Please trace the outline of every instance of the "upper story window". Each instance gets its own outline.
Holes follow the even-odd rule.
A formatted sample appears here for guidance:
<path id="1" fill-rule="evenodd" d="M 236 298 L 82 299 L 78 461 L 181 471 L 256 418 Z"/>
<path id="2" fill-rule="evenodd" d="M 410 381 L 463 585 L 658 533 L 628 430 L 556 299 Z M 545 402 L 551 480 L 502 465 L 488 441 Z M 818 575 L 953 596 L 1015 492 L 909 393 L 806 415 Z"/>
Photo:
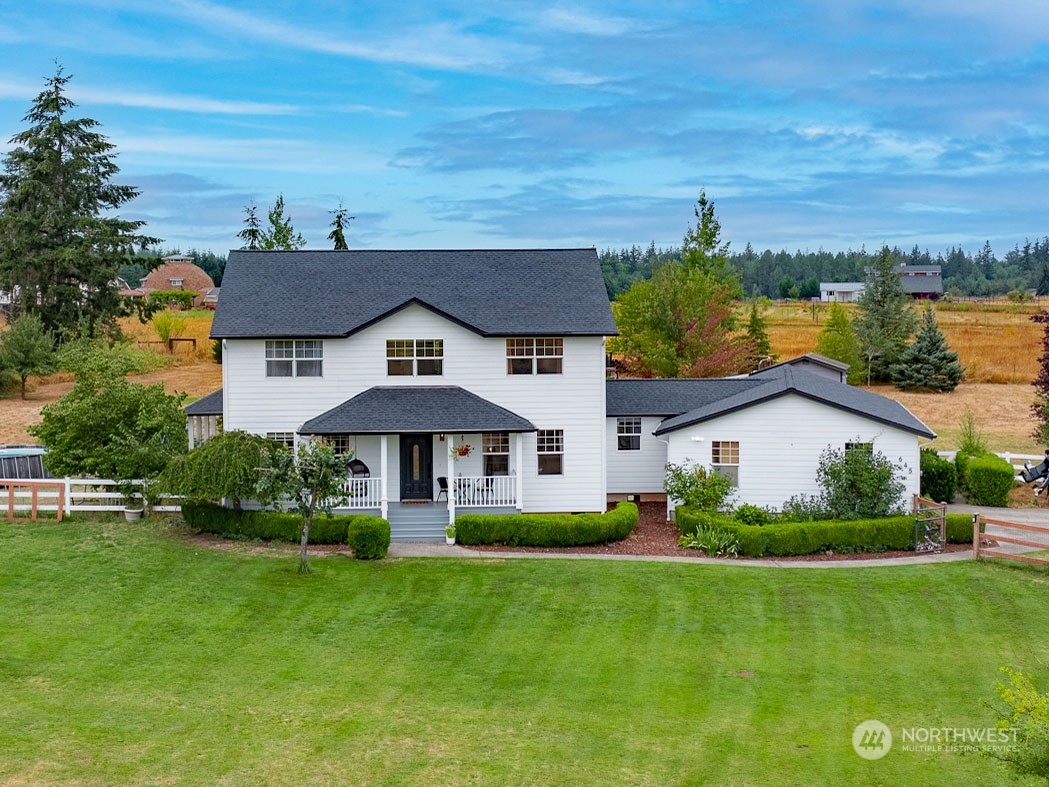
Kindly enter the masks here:
<path id="1" fill-rule="evenodd" d="M 265 436 L 267 439 L 272 440 L 290 449 L 294 449 L 294 432 L 267 432 Z"/>
<path id="2" fill-rule="evenodd" d="M 266 377 L 321 377 L 323 369 L 323 340 L 267 340 L 265 343 Z"/>
<path id="3" fill-rule="evenodd" d="M 169 280 L 172 287 L 183 287 L 183 279 L 179 278 L 173 278 Z"/>
<path id="4" fill-rule="evenodd" d="M 387 361 L 387 371 L 389 376 L 443 376 L 443 339 L 397 339 L 386 341 Z"/>
<path id="5" fill-rule="evenodd" d="M 640 450 L 641 429 L 641 417 L 617 417 L 617 450 L 622 451 L 636 451 Z"/>
<path id="6" fill-rule="evenodd" d="M 507 373 L 511 375 L 562 374 L 563 338 L 511 338 L 506 340 Z"/>

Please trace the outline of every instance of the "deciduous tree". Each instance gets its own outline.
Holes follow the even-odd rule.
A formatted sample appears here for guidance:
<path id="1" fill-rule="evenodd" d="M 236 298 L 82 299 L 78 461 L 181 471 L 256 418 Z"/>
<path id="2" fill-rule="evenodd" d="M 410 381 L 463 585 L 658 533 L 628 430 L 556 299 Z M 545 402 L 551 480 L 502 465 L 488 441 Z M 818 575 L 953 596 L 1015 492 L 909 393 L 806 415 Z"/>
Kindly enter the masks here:
<path id="1" fill-rule="evenodd" d="M 310 573 L 307 550 L 310 526 L 315 515 L 320 512 L 330 515 L 336 506 L 345 503 L 346 456 L 337 456 L 333 447 L 324 440 L 301 442 L 297 455 L 286 450 L 275 452 L 271 466 L 263 469 L 258 489 L 260 499 L 268 505 L 281 504 L 288 500 L 304 520 L 300 543 L 299 573 Z"/>
<path id="2" fill-rule="evenodd" d="M 213 437 L 186 454 L 173 459 L 163 473 L 161 483 L 163 487 L 192 501 L 217 501 L 228 498 L 235 508 L 239 508 L 242 500 L 256 497 L 264 468 L 272 467 L 274 456 L 280 447 L 275 441 L 238 430 L 232 430 Z"/>
<path id="3" fill-rule="evenodd" d="M 609 342 L 610 350 L 621 357 L 628 375 L 665 377 L 716 376 L 744 371 L 748 363 L 746 336 L 741 335 L 733 304 L 740 291 L 739 279 L 725 268 L 723 260 L 727 245 L 719 242 L 719 226 L 713 212 L 713 205 L 703 194 L 695 211 L 700 223 L 686 232 L 682 263 L 668 262 L 657 269 L 651 279 L 637 281 L 617 299 L 614 310 L 620 335 Z"/>
<path id="4" fill-rule="evenodd" d="M 1043 445 L 1049 445 L 1049 312 L 1042 311 L 1031 316 L 1031 320 L 1043 326 L 1042 349 L 1039 359 L 1039 372 L 1033 383 L 1035 390 L 1035 400 L 1031 408 L 1031 413 L 1035 420 L 1035 427 L 1031 435 Z"/>
<path id="5" fill-rule="evenodd" d="M 58 364 L 53 335 L 45 330 L 39 316 L 32 314 L 24 314 L 13 322 L 5 333 L 0 338 L 0 363 L 19 377 L 21 398 L 26 399 L 27 378 L 31 375 L 47 374 L 55 370 Z"/>
<path id="6" fill-rule="evenodd" d="M 58 68 L 23 119 L 30 125 L 11 139 L 12 147 L 5 156 L 0 181 L 0 287 L 12 293 L 16 313 L 38 314 L 45 329 L 60 334 L 75 334 L 79 331 L 115 330 L 117 317 L 129 310 L 113 283 L 120 267 L 134 250 L 160 243 L 158 239 L 139 233 L 145 222 L 122 219 L 113 212 L 134 199 L 139 193 L 136 188 L 112 182 L 119 171 L 113 145 L 97 130 L 100 123 L 90 118 L 70 117 L 75 104 L 66 94 L 70 77 Z"/>

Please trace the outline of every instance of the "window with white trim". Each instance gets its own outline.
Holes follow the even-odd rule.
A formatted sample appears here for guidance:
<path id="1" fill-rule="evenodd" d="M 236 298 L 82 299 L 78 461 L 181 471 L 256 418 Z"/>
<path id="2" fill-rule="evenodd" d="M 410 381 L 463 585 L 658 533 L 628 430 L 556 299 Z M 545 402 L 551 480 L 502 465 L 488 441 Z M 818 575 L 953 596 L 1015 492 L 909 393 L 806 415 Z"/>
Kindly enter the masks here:
<path id="1" fill-rule="evenodd" d="M 265 436 L 269 439 L 281 444 L 290 449 L 294 448 L 294 432 L 267 432 Z"/>
<path id="2" fill-rule="evenodd" d="M 183 279 L 179 278 L 173 278 L 169 280 L 172 287 L 181 288 L 183 285 Z"/>
<path id="3" fill-rule="evenodd" d="M 622 451 L 636 451 L 640 450 L 641 429 L 641 417 L 617 417 L 617 450 Z"/>
<path id="4" fill-rule="evenodd" d="M 538 475 L 563 475 L 564 438 L 563 429 L 539 429 L 537 435 Z"/>
<path id="5" fill-rule="evenodd" d="M 351 436 L 347 434 L 331 434 L 324 437 L 325 441 L 332 447 L 336 455 L 341 457 L 346 455 L 352 453 L 351 440 Z"/>
<path id="6" fill-rule="evenodd" d="M 507 375 L 562 374 L 563 358 L 563 339 L 558 337 L 549 337 L 545 338 L 506 338 Z"/>
<path id="7" fill-rule="evenodd" d="M 323 340 L 266 340 L 265 345 L 266 377 L 321 377 L 323 370 Z"/>
<path id="8" fill-rule="evenodd" d="M 485 476 L 504 476 L 509 474 L 509 464 L 510 442 L 508 433 L 482 433 L 482 442 L 483 470 Z"/>
<path id="9" fill-rule="evenodd" d="M 854 451 L 859 451 L 869 455 L 873 455 L 873 443 L 865 442 L 847 442 L 845 445 L 845 449 L 846 453 Z"/>
<path id="10" fill-rule="evenodd" d="M 394 339 L 386 341 L 387 355 L 387 372 L 389 376 L 443 376 L 443 339 Z"/>
<path id="11" fill-rule="evenodd" d="M 713 470 L 729 480 L 733 487 L 738 487 L 738 478 L 740 455 L 739 441 L 712 441 L 712 466 Z"/>

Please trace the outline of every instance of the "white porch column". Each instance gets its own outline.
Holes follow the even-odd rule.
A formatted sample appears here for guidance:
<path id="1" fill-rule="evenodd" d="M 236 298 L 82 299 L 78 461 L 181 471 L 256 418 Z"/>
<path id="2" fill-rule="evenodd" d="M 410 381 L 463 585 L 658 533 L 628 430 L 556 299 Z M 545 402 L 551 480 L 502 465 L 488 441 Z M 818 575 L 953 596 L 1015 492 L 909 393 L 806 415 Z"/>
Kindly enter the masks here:
<path id="1" fill-rule="evenodd" d="M 383 519 L 388 519 L 389 504 L 388 487 L 389 476 L 388 459 L 388 435 L 383 433 L 380 437 L 381 490 L 380 507 L 380 514 Z"/>
<path id="2" fill-rule="evenodd" d="M 455 498 L 458 488 L 455 476 L 455 468 L 454 459 L 455 451 L 454 436 L 449 432 L 447 434 L 447 453 L 446 451 L 447 474 L 449 489 L 447 497 L 448 509 L 448 525 L 454 524 L 456 508 L 455 503 Z"/>
<path id="3" fill-rule="evenodd" d="M 518 432 L 515 433 L 516 447 L 516 457 L 515 457 L 517 473 L 516 478 L 516 488 L 515 492 L 517 510 L 522 512 L 523 508 L 524 469 L 523 464 L 523 443 L 524 433 Z"/>
<path id="4" fill-rule="evenodd" d="M 195 416 L 190 416 L 187 420 L 187 429 L 189 449 L 191 450 L 195 447 L 194 436 L 194 428 Z"/>

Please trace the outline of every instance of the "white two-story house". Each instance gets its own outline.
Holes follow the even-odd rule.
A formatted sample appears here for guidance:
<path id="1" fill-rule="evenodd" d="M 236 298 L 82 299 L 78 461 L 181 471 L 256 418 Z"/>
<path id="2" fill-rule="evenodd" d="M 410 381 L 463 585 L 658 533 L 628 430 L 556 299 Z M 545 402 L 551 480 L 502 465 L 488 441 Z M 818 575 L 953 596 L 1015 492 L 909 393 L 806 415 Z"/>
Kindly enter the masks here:
<path id="1" fill-rule="evenodd" d="M 617 333 L 595 249 L 551 250 L 381 251 L 231 251 L 223 278 L 223 292 L 213 322 L 212 337 L 222 341 L 223 391 L 190 407 L 189 414 L 221 411 L 223 429 L 239 429 L 293 445 L 312 436 L 324 436 L 350 459 L 350 507 L 388 517 L 396 538 L 433 536 L 464 509 L 539 512 L 604 511 L 606 504 L 605 337 Z"/>

